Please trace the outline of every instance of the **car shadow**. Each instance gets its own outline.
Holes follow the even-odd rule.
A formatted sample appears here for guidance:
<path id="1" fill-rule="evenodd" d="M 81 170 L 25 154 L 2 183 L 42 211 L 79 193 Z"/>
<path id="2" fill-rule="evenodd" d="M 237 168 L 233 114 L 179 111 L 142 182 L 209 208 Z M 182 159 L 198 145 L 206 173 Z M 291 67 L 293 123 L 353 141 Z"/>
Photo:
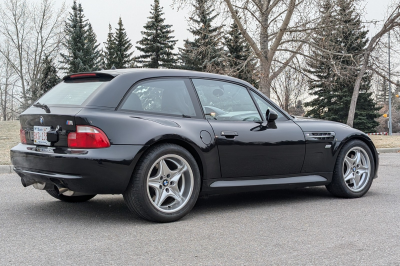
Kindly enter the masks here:
<path id="1" fill-rule="evenodd" d="M 274 190 L 254 192 L 247 192 L 231 194 L 215 195 L 207 197 L 201 196 L 190 214 L 183 218 L 181 221 L 187 221 L 192 219 L 196 219 L 197 216 L 210 215 L 214 213 L 219 213 L 235 211 L 239 213 L 245 210 L 264 208 L 303 203 L 308 202 L 312 204 L 323 201 L 342 200 L 332 197 L 324 187 L 314 187 L 312 188 Z M 77 223 L 87 221 L 94 221 L 108 224 L 121 224 L 128 223 L 149 224 L 135 214 L 130 212 L 123 199 L 119 194 L 114 196 L 98 196 L 88 202 L 80 203 L 68 203 L 55 200 L 51 200 L 30 205 L 24 204 L 24 212 L 34 213 L 36 217 L 42 218 L 55 217 L 69 220 L 70 222 Z M 367 196 L 372 196 L 376 193 L 369 192 Z"/>

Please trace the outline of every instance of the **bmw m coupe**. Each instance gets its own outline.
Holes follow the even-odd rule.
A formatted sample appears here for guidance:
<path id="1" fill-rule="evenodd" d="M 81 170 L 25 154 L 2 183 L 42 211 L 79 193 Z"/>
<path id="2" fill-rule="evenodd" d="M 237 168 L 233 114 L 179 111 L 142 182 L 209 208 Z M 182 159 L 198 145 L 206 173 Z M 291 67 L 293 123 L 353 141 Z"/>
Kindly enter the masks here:
<path id="1" fill-rule="evenodd" d="M 122 194 L 129 209 L 145 219 L 158 222 L 170 222 L 180 219 L 192 209 L 201 193 L 206 194 L 316 186 L 325 186 L 333 196 L 349 198 L 362 197 L 368 190 L 377 174 L 379 159 L 374 145 L 366 134 L 341 123 L 304 118 L 293 117 L 281 109 L 247 82 L 231 77 L 214 74 L 177 70 L 124 69 L 75 74 L 64 77 L 62 81 L 21 114 L 20 144 L 11 149 L 12 162 L 25 187 L 32 185 L 37 189 L 45 191 L 58 200 L 69 202 L 81 202 L 89 200 L 97 194 Z"/>

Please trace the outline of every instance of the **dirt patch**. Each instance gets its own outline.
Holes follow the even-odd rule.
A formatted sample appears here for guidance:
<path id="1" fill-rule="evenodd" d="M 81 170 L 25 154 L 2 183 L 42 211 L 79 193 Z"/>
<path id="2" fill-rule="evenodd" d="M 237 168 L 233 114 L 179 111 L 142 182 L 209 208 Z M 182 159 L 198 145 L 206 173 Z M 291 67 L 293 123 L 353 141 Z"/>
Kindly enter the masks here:
<path id="1" fill-rule="evenodd" d="M 14 146 L 20 142 L 19 133 L 20 125 L 19 121 L 0 121 L 0 165 L 7 165 L 11 164 L 10 157 L 10 149 Z M 370 137 L 374 143 L 377 148 L 396 148 L 400 147 L 400 136 L 371 135 Z"/>
<path id="2" fill-rule="evenodd" d="M 20 142 L 19 132 L 20 126 L 20 125 L 19 121 L 0 121 L 0 165 L 7 165 L 11 164 L 10 157 L 10 149 L 14 146 Z"/>

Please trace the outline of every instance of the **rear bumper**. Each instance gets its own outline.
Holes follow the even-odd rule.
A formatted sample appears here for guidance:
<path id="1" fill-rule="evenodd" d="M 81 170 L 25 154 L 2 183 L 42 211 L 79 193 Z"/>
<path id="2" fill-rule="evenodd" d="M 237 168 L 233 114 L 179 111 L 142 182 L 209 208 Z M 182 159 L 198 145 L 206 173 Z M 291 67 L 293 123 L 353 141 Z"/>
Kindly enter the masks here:
<path id="1" fill-rule="evenodd" d="M 120 194 L 124 192 L 130 180 L 134 168 L 143 151 L 144 146 L 140 145 L 113 145 L 108 148 L 101 149 L 73 150 L 65 148 L 57 148 L 53 150 L 37 151 L 35 145 L 28 145 L 20 144 L 11 149 L 11 158 L 15 171 L 21 178 L 23 184 L 28 185 L 38 182 L 44 182 L 65 187 L 73 191 L 91 194 Z"/>

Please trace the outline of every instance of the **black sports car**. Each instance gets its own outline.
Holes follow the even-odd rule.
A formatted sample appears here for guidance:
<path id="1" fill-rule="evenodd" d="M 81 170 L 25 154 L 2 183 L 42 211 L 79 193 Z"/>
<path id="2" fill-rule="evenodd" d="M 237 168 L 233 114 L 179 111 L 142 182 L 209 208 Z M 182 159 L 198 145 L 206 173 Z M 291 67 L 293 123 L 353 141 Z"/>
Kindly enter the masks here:
<path id="1" fill-rule="evenodd" d="M 213 74 L 176 70 L 125 69 L 76 74 L 64 77 L 63 81 L 43 96 L 20 116 L 21 128 L 20 133 L 21 143 L 10 150 L 12 162 L 24 185 L 47 191 L 50 195 L 62 201 L 75 202 L 87 201 L 97 194 L 122 194 L 129 208 L 145 219 L 160 222 L 174 221 L 184 216 L 192 209 L 200 193 L 206 194 L 325 185 L 334 196 L 352 198 L 361 197 L 368 191 L 378 171 L 378 154 L 371 140 L 366 134 L 343 124 L 326 121 L 291 117 L 248 83 L 234 78 Z"/>

